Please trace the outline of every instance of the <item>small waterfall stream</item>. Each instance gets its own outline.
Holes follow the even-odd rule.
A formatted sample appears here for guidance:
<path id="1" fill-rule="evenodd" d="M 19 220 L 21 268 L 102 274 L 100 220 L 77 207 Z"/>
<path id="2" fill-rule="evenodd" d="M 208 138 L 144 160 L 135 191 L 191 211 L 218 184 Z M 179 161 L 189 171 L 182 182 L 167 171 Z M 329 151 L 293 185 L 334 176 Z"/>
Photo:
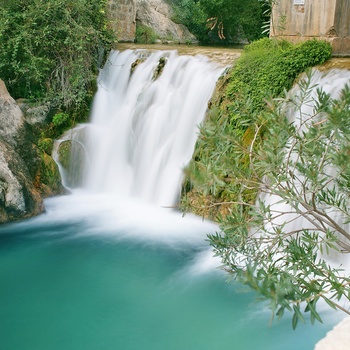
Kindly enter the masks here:
<path id="1" fill-rule="evenodd" d="M 94 101 L 91 118 L 91 123 L 80 129 L 84 134 L 87 161 L 83 173 L 82 186 L 89 191 L 112 194 L 125 197 L 136 197 L 161 206 L 173 206 L 177 201 L 181 184 L 183 167 L 190 161 L 193 152 L 198 132 L 198 126 L 202 121 L 217 80 L 223 69 L 203 56 L 178 56 L 175 51 L 159 51 L 151 53 L 141 50 L 123 52 L 113 51 L 99 77 L 99 88 Z M 74 132 L 73 138 L 74 143 L 80 150 L 82 146 L 81 132 Z M 77 172 L 73 165 L 71 172 Z M 73 187 L 68 183 L 68 187 Z"/>

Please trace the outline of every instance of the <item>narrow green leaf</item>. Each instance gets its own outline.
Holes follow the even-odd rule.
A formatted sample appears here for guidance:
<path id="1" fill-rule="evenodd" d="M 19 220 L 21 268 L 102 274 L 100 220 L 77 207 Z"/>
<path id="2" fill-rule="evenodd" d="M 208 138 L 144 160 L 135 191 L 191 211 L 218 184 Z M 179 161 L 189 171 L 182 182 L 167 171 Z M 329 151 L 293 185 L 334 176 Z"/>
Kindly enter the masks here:
<path id="1" fill-rule="evenodd" d="M 311 321 L 313 325 L 314 319 L 315 319 L 319 321 L 320 323 L 324 323 L 323 322 L 321 318 L 316 310 L 316 300 L 314 300 L 308 303 L 308 304 L 311 314 Z"/>
<path id="2" fill-rule="evenodd" d="M 300 319 L 303 322 L 305 322 L 304 318 L 300 310 L 300 306 L 299 304 L 297 305 L 293 305 L 294 312 L 297 316 L 299 320 Z"/>
<path id="3" fill-rule="evenodd" d="M 294 313 L 293 316 L 292 320 L 292 324 L 293 330 L 295 330 L 297 326 L 298 322 L 298 318 L 296 313 Z"/>
<path id="4" fill-rule="evenodd" d="M 328 305 L 335 310 L 337 310 L 337 308 L 331 300 L 325 297 L 323 297 L 323 298 Z"/>

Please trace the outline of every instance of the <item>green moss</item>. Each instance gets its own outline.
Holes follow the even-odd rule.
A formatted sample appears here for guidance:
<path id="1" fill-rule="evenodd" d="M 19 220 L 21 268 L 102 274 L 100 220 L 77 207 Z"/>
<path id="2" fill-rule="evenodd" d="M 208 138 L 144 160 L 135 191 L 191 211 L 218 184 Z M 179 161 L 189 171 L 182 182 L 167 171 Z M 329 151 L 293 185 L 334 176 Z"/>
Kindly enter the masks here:
<path id="1" fill-rule="evenodd" d="M 145 61 L 145 58 L 139 58 L 135 60 L 131 65 L 130 73 L 133 74 L 135 70 L 139 65 Z"/>
<path id="2" fill-rule="evenodd" d="M 153 74 L 153 80 L 155 80 L 159 78 L 159 77 L 162 73 L 167 61 L 167 58 L 165 57 L 161 57 L 158 62 L 157 66 Z"/>
<path id="3" fill-rule="evenodd" d="M 44 196 L 48 196 L 63 193 L 63 188 L 61 183 L 61 179 L 58 167 L 53 158 L 43 151 L 39 151 L 40 155 L 41 162 L 40 167 L 37 172 L 35 179 L 35 187 L 39 189 L 39 190 Z"/>
<path id="4" fill-rule="evenodd" d="M 66 169 L 68 169 L 70 162 L 71 157 L 71 153 L 72 141 L 68 140 L 61 143 L 58 150 L 59 161 L 62 166 Z"/>
<path id="5" fill-rule="evenodd" d="M 38 145 L 39 149 L 49 155 L 53 154 L 52 153 L 53 147 L 53 143 L 54 143 L 53 139 L 49 138 L 42 138 L 38 141 Z"/>
<path id="6" fill-rule="evenodd" d="M 157 35 L 152 28 L 137 23 L 136 30 L 136 36 L 135 40 L 137 43 L 146 44 L 154 44 L 158 37 Z"/>

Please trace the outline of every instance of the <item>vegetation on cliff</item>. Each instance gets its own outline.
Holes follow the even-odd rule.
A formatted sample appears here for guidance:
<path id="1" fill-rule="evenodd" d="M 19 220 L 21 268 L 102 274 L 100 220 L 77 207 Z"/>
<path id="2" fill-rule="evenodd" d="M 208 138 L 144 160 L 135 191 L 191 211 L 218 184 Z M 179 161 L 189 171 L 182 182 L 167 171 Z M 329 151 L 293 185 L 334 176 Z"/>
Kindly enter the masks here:
<path id="1" fill-rule="evenodd" d="M 106 0 L 85 1 L 55 0 L 44 1 L 30 0 L 11 1 L 5 0 L 0 6 L 0 15 L 2 19 L 0 23 L 0 77 L 5 83 L 11 95 L 15 98 L 23 98 L 40 103 L 48 103 L 53 114 L 58 111 L 70 113 L 74 119 L 87 114 L 95 88 L 95 84 L 97 69 L 103 62 L 104 50 L 111 48 L 112 36 L 107 27 L 106 17 L 104 13 Z"/>
<path id="2" fill-rule="evenodd" d="M 173 0 L 172 3 L 175 11 L 174 20 L 176 22 L 183 23 L 197 38 L 201 43 L 218 43 L 222 44 L 233 43 L 240 43 L 247 40 L 255 40 L 263 37 L 262 28 L 269 18 L 269 11 L 271 0 L 252 0 L 248 2 L 244 0 L 202 0 L 198 1 L 186 0 Z"/>
<path id="3" fill-rule="evenodd" d="M 300 108 L 303 103 L 312 104 L 310 72 L 299 84 L 300 93 L 295 97 L 286 94 L 300 73 L 327 60 L 331 55 L 330 45 L 321 41 L 310 41 L 296 45 L 264 39 L 246 47 L 244 53 L 227 75 L 221 79 L 221 89 L 213 100 L 208 117 L 202 128 L 192 161 L 187 170 L 187 180 L 184 187 L 184 206 L 189 205 L 203 215 L 214 217 L 219 220 L 223 232 L 209 237 L 215 252 L 221 257 L 226 270 L 235 278 L 257 291 L 263 298 L 269 300 L 274 315 L 281 317 L 286 309 L 293 313 L 292 323 L 294 328 L 299 321 L 304 321 L 303 311 L 309 313 L 311 322 L 321 319 L 315 305 L 322 299 L 330 306 L 347 312 L 341 305 L 340 298 L 350 299 L 350 279 L 337 267 L 330 267 L 318 253 L 350 252 L 349 233 L 344 227 L 350 220 L 350 213 L 348 209 L 350 139 L 347 131 L 349 127 L 350 90 L 346 87 L 338 100 L 334 100 L 326 93 L 318 90 L 318 100 L 309 116 Z M 289 121 L 286 105 L 292 106 L 299 114 L 300 124 Z M 287 212 L 264 200 L 273 195 Z M 293 226 L 293 222 L 302 222 L 302 225 Z"/>
<path id="4" fill-rule="evenodd" d="M 44 196 L 62 191 L 58 171 L 51 157 L 53 139 L 57 138 L 62 132 L 88 116 L 92 98 L 96 88 L 96 80 L 98 69 L 103 63 L 105 54 L 111 47 L 114 38 L 108 27 L 105 12 L 106 0 L 85 1 L 55 0 L 42 1 L 34 0 L 21 0 L 17 1 L 3 0 L 0 5 L 0 77 L 5 83 L 12 97 L 16 99 L 21 98 L 21 104 L 26 106 L 25 110 L 41 109 L 44 113 L 32 126 L 28 126 L 28 137 L 34 145 L 30 147 L 31 151 L 26 163 L 36 189 Z M 29 153 L 27 148 L 20 156 L 25 157 Z"/>
<path id="5" fill-rule="evenodd" d="M 198 214 L 210 217 L 216 217 L 220 212 L 225 213 L 226 202 L 235 201 L 241 196 L 247 201 L 255 201 L 257 188 L 249 188 L 242 192 L 240 180 L 236 181 L 237 177 L 236 171 L 240 174 L 244 168 L 249 169 L 249 159 L 241 150 L 250 146 L 251 142 L 254 138 L 256 125 L 261 129 L 257 141 L 261 141 L 265 127 L 264 115 L 267 105 L 266 101 L 274 97 L 283 96 L 284 92 L 290 89 L 297 76 L 308 68 L 322 63 L 331 57 L 331 48 L 328 43 L 320 41 L 308 41 L 296 45 L 283 41 L 272 40 L 264 38 L 245 47 L 244 52 L 227 74 L 220 78 L 217 90 L 212 99 L 207 118 L 201 130 L 194 153 L 192 161 L 186 171 L 188 175 L 184 188 L 184 205 L 187 199 Z M 237 149 L 236 143 L 240 145 Z M 186 193 L 191 195 L 186 197 Z"/>

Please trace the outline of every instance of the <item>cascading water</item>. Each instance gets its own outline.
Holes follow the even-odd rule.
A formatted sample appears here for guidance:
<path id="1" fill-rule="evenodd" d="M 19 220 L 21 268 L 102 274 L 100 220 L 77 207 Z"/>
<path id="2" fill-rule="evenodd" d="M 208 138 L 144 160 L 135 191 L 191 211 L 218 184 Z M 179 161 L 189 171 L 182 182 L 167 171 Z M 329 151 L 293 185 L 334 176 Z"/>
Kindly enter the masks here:
<path id="1" fill-rule="evenodd" d="M 175 51 L 149 53 L 141 50 L 133 51 L 129 50 L 122 52 L 113 51 L 99 77 L 99 88 L 94 101 L 91 122 L 85 130 L 87 158 L 83 187 L 91 191 L 127 197 L 134 196 L 158 205 L 171 206 L 176 202 L 181 184 L 183 168 L 191 159 L 198 132 L 198 126 L 202 121 L 217 80 L 223 70 L 203 56 L 178 56 Z M 81 149 L 81 141 L 74 143 Z"/>

